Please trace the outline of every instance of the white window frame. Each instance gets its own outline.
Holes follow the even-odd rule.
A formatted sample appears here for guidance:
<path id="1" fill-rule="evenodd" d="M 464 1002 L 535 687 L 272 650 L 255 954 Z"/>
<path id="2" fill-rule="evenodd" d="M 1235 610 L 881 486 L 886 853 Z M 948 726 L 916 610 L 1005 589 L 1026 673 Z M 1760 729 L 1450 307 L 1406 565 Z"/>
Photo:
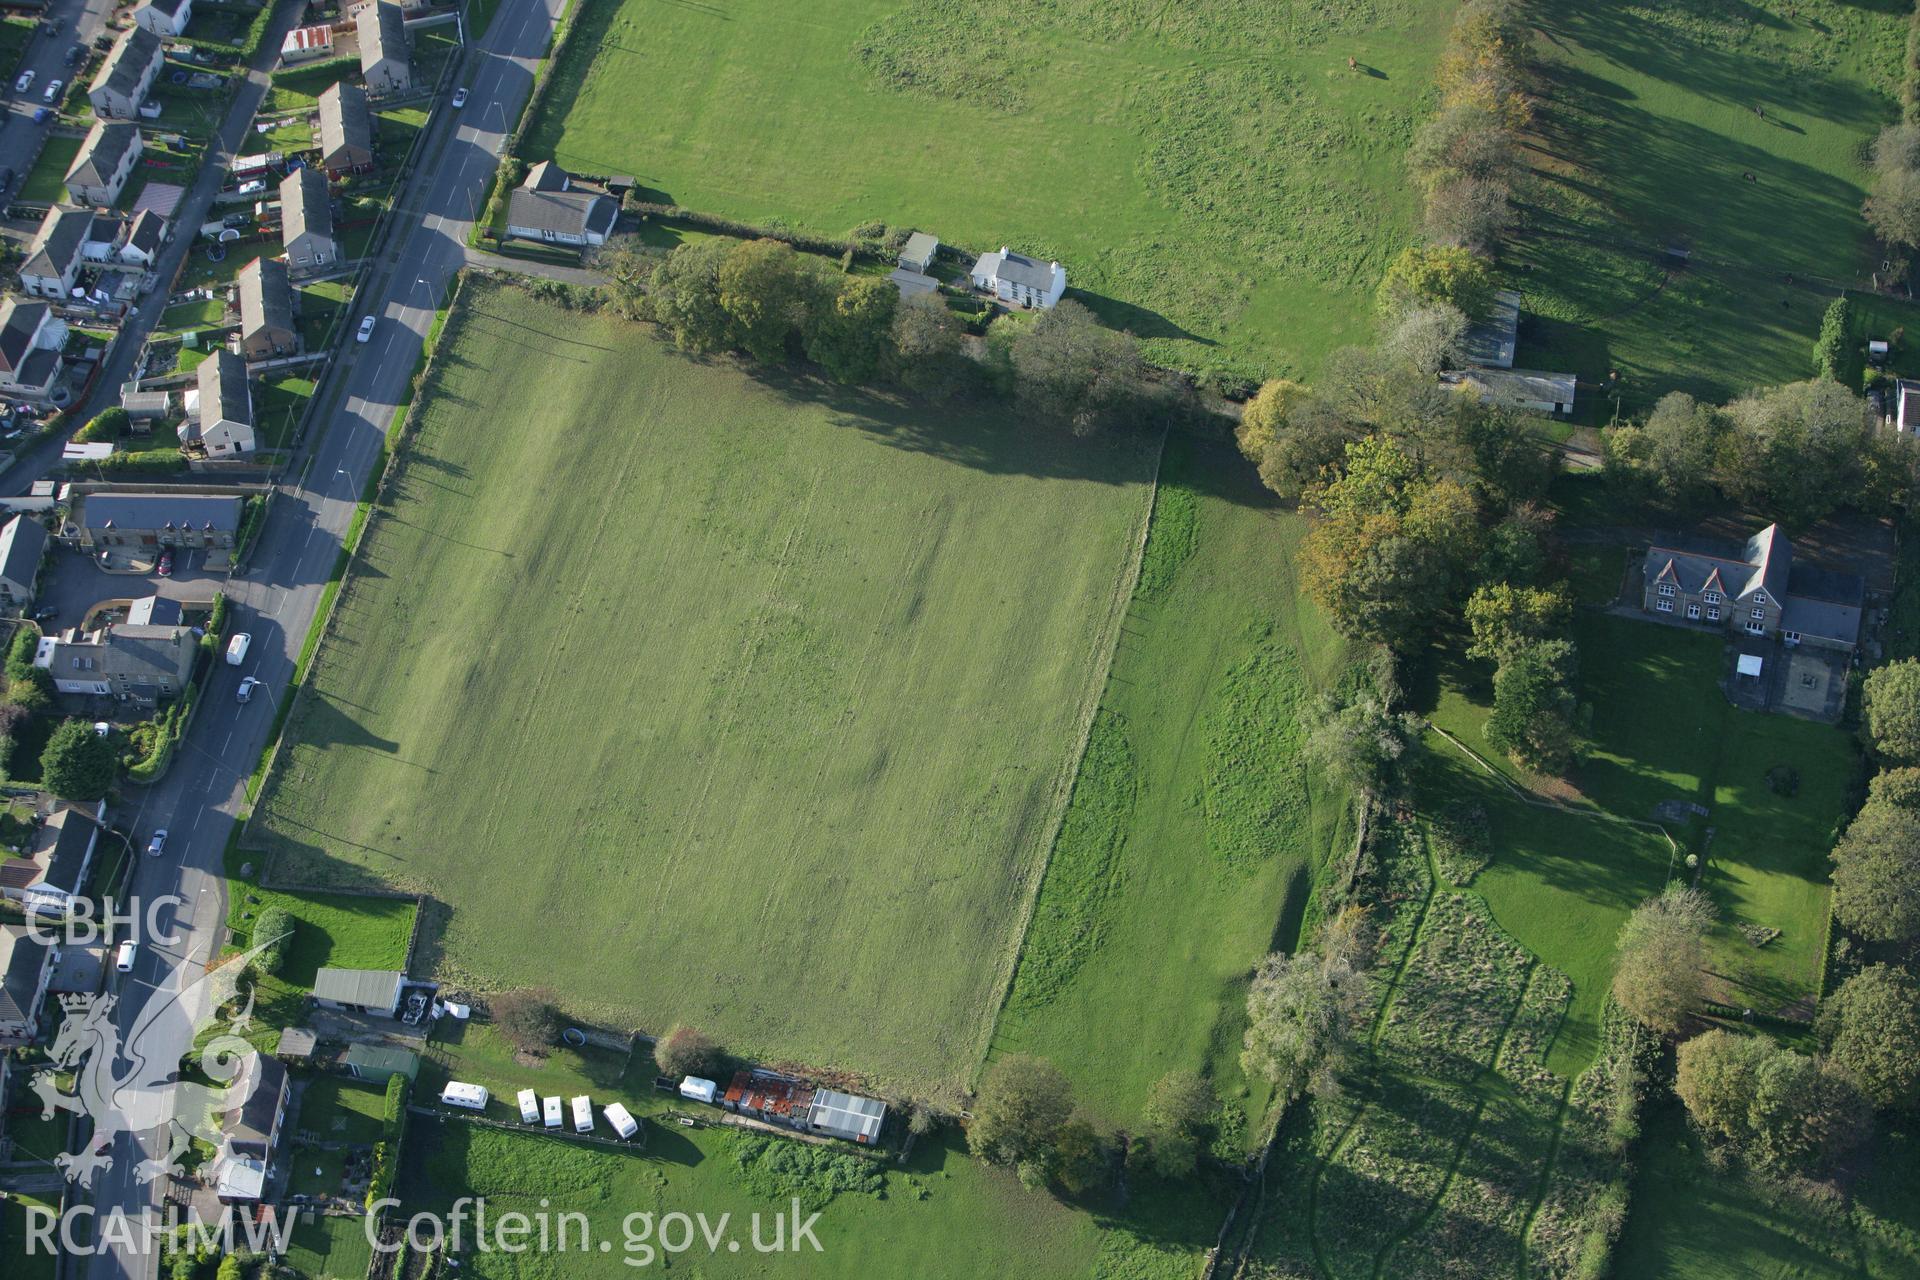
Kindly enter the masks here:
<path id="1" fill-rule="evenodd" d="M 1756 606 L 1750 612 L 1750 618 L 1756 621 L 1764 621 L 1766 617 L 1766 610 L 1762 607 Z"/>
<path id="2" fill-rule="evenodd" d="M 1662 597 L 1671 597 L 1675 595 L 1675 585 L 1668 583 L 1663 583 L 1658 586 L 1658 595 Z"/>
<path id="3" fill-rule="evenodd" d="M 1656 609 L 1661 612 L 1668 613 L 1673 613 L 1673 603 L 1669 600 L 1661 599 L 1656 604 Z"/>
<path id="4" fill-rule="evenodd" d="M 1721 610 L 1716 606 L 1709 606 L 1707 610 L 1707 620 L 1711 622 L 1716 622 L 1721 620 Z"/>
<path id="5" fill-rule="evenodd" d="M 1687 617 L 1691 620 L 1698 620 L 1701 616 L 1701 606 L 1697 603 L 1689 603 L 1687 607 Z"/>
<path id="6" fill-rule="evenodd" d="M 1708 590 L 1703 593 L 1703 600 L 1709 604 L 1717 604 L 1721 602 L 1722 597 L 1720 592 L 1713 590 Z"/>
<path id="7" fill-rule="evenodd" d="M 1765 627 L 1761 624 L 1749 621 L 1746 625 L 1746 629 L 1749 634 L 1759 636 L 1765 634 Z"/>

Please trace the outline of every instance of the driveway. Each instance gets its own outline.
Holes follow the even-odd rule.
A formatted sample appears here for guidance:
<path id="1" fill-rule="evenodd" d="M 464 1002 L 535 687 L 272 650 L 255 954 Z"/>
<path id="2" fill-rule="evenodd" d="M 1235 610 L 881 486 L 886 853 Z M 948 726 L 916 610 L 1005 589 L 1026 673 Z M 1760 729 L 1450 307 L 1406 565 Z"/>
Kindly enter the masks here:
<path id="1" fill-rule="evenodd" d="M 59 546 L 43 578 L 35 609 L 51 607 L 57 611 L 52 619 L 42 624 L 48 630 L 80 625 L 89 610 L 105 600 L 138 598 L 156 594 L 199 608 L 210 605 L 215 593 L 226 588 L 228 576 L 224 570 L 210 571 L 205 567 L 206 551 L 199 549 L 176 550 L 172 577 L 104 571 L 90 556 L 72 548 Z"/>

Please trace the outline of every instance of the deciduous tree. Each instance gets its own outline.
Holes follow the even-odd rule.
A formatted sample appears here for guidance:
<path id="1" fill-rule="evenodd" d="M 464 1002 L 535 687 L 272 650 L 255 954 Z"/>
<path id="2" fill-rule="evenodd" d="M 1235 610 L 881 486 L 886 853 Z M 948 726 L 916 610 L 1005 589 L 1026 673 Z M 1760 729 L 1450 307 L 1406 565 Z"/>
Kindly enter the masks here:
<path id="1" fill-rule="evenodd" d="M 1638 906 L 1622 928 L 1618 941 L 1612 994 L 1621 1008 L 1647 1027 L 1665 1034 L 1676 1033 L 1703 998 L 1705 941 L 1718 913 L 1702 892 L 1670 882 L 1661 895 Z"/>
<path id="2" fill-rule="evenodd" d="M 654 1055 L 661 1072 L 669 1077 L 704 1076 L 719 1069 L 724 1060 L 724 1052 L 715 1040 L 696 1028 L 683 1024 L 676 1024 L 655 1043 Z"/>
<path id="3" fill-rule="evenodd" d="M 651 278 L 647 300 L 647 315 L 671 334 L 677 348 L 695 355 L 731 349 L 738 341 L 734 321 L 720 300 L 719 271 L 731 248 L 730 242 L 717 237 L 684 243 L 676 247 Z"/>
<path id="4" fill-rule="evenodd" d="M 1902 967 L 1876 963 L 1849 977 L 1821 1004 L 1819 1026 L 1832 1060 L 1851 1073 L 1867 1096 L 1877 1107 L 1920 1110 L 1920 981 Z"/>
<path id="5" fill-rule="evenodd" d="M 112 746 L 106 738 L 96 734 L 89 723 L 69 718 L 56 728 L 44 748 L 41 759 L 42 780 L 47 788 L 60 798 L 76 801 L 97 801 L 106 795 L 114 780 L 116 764 Z"/>
<path id="6" fill-rule="evenodd" d="M 1477 588 L 1466 602 L 1464 616 L 1473 638 L 1467 655 L 1501 664 L 1522 647 L 1563 634 L 1570 621 L 1572 604 L 1562 585 L 1550 589 L 1496 582 Z"/>
<path id="7" fill-rule="evenodd" d="M 1068 300 L 1041 314 L 1016 334 L 1008 350 L 1019 396 L 1033 411 L 1067 422 L 1076 434 L 1087 435 L 1114 424 L 1139 405 L 1145 388 L 1145 365 L 1131 336 L 1102 326 L 1088 309 Z"/>
<path id="8" fill-rule="evenodd" d="M 1863 684 L 1865 729 L 1869 743 L 1878 757 L 1887 762 L 1905 765 L 1920 764 L 1920 661 L 1906 659 L 1888 663 L 1869 672 Z"/>
<path id="9" fill-rule="evenodd" d="M 1382 700 L 1370 693 L 1347 697 L 1331 691 L 1322 695 L 1306 716 L 1305 758 L 1337 785 L 1353 792 L 1385 796 L 1397 792 L 1406 777 L 1405 761 L 1418 742 L 1417 722 L 1413 717 L 1392 712 Z"/>
<path id="10" fill-rule="evenodd" d="M 804 329 L 811 292 L 808 266 L 788 243 L 764 238 L 734 244 L 720 264 L 717 275 L 720 304 L 734 324 L 740 347 L 765 364 L 787 360 L 789 343 Z"/>
<path id="11" fill-rule="evenodd" d="M 1365 967 L 1368 938 L 1358 914 L 1344 914 L 1323 927 L 1316 949 L 1289 955 L 1277 953 L 1267 956 L 1256 973 L 1248 998 L 1249 1025 L 1243 1039 L 1242 1068 L 1269 1081 L 1282 1099 L 1291 1099 L 1306 1091 L 1322 1096 L 1335 1092 L 1352 1046 L 1354 1029 L 1366 1002 Z"/>
<path id="12" fill-rule="evenodd" d="M 1872 801 L 1861 808 L 1833 852 L 1833 908 L 1836 920 L 1867 939 L 1883 942 L 1904 942 L 1920 936 L 1920 811 Z"/>
<path id="13" fill-rule="evenodd" d="M 1818 1173 L 1862 1135 L 1865 1119 L 1859 1092 L 1844 1074 L 1762 1037 L 1715 1029 L 1682 1043 L 1678 1052 L 1675 1088 L 1695 1123 L 1753 1165 L 1774 1172 Z"/>
<path id="14" fill-rule="evenodd" d="M 806 354 L 837 382 L 851 384 L 867 382 L 877 375 L 888 352 L 899 291 L 888 281 L 878 277 L 848 275 L 837 277 L 822 276 L 821 295 L 813 307 L 806 333 Z"/>
<path id="15" fill-rule="evenodd" d="M 975 1156 L 989 1163 L 1046 1170 L 1053 1161 L 1059 1134 L 1073 1112 L 1072 1091 L 1065 1077 L 1047 1060 L 1015 1053 L 992 1061 L 983 1074 L 967 1133 L 969 1147 Z"/>
<path id="16" fill-rule="evenodd" d="M 1528 768 L 1556 774 L 1569 768 L 1582 754 L 1586 746 L 1579 729 L 1579 702 L 1573 690 L 1577 661 L 1573 643 L 1562 638 L 1519 643 L 1507 651 L 1495 673 L 1493 708 L 1485 729 L 1486 740 Z"/>
<path id="17" fill-rule="evenodd" d="M 1466 247 L 1439 245 L 1417 245 L 1406 248 L 1390 265 L 1377 291 L 1377 302 L 1383 314 L 1394 315 L 1420 304 L 1446 304 L 1471 319 L 1485 313 L 1491 302 L 1495 284 L 1490 260 Z"/>

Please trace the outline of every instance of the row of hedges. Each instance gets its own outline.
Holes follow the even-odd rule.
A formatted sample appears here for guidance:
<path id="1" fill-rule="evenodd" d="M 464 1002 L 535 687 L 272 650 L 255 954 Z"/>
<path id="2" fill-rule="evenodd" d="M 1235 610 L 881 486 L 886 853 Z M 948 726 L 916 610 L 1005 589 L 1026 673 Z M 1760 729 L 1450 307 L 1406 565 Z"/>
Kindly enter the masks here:
<path id="1" fill-rule="evenodd" d="M 382 1135 L 373 1152 L 373 1168 L 366 1199 L 368 1213 L 373 1213 L 378 1202 L 392 1197 L 401 1156 L 406 1127 L 409 1080 L 403 1073 L 389 1077 L 382 1118 Z"/>
<path id="2" fill-rule="evenodd" d="M 269 82 L 275 87 L 297 89 L 307 82 L 313 82 L 323 88 L 359 72 L 360 62 L 356 54 L 290 67 L 284 67 L 271 73 Z"/>
<path id="3" fill-rule="evenodd" d="M 237 565 L 244 563 L 264 525 L 270 494 L 256 494 L 246 499 L 231 559 Z M 223 619 L 224 615 L 220 612 L 226 600 L 222 594 L 216 600 L 215 619 Z"/>
<path id="4" fill-rule="evenodd" d="M 804 252 L 839 258 L 849 255 L 856 259 L 885 257 L 878 243 L 850 237 L 832 238 L 793 230 L 782 225 L 757 225 L 675 205 L 668 205 L 638 200 L 629 196 L 623 207 L 642 216 L 670 219 L 703 230 L 742 239 L 768 239 L 780 241 Z"/>

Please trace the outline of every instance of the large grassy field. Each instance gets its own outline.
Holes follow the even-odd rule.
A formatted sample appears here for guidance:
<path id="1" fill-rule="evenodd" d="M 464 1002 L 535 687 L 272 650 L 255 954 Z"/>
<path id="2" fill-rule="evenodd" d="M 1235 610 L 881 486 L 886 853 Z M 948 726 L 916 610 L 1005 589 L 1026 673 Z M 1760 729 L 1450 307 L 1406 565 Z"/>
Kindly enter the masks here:
<path id="1" fill-rule="evenodd" d="M 1337 678 L 1343 648 L 1297 593 L 1291 554 L 1305 523 L 1275 505 L 1231 446 L 1201 446 L 1177 437 L 1168 442 L 1142 574 L 1068 814 L 1051 860 L 1016 978 L 994 1038 L 994 1050 L 1047 1056 L 1069 1072 L 1081 1101 L 1110 1124 L 1135 1125 L 1152 1082 L 1169 1070 L 1205 1066 L 1224 1095 L 1257 1122 L 1267 1097 L 1242 1083 L 1238 1057 L 1247 978 L 1266 950 L 1292 946 L 1307 902 L 1312 866 L 1352 840 L 1349 799 L 1313 786 L 1300 760 L 1296 704 Z"/>
<path id="2" fill-rule="evenodd" d="M 689 362 L 635 327 L 542 305 L 519 291 L 470 288 L 445 337 L 418 431 L 337 606 L 254 827 L 282 883 L 398 883 L 434 894 L 446 923 L 426 954 L 445 976 L 489 990 L 545 984 L 574 1012 L 659 1029 L 680 1018 L 705 1026 L 741 1050 L 932 1084 L 963 1082 L 978 1065 L 1126 600 L 1146 512 L 1150 450 L 1063 439 L 997 412 L 955 413 L 748 377 L 730 364 Z"/>
<path id="3" fill-rule="evenodd" d="M 1643 414 L 1660 394 L 1677 387 L 1714 399 L 1808 375 L 1810 346 L 1828 300 L 1843 286 L 1864 284 L 1876 264 L 1860 207 L 1869 181 L 1862 150 L 1877 130 L 1900 117 L 1895 95 L 1910 8 L 1901 4 L 1794 0 L 1649 5 L 1627 0 L 1533 8 L 1544 75 L 1535 160 L 1542 170 L 1528 210 L 1534 233 L 1518 240 L 1509 255 L 1510 276 L 1526 297 L 1519 364 L 1577 372 L 1584 384 L 1621 374 L 1625 410 Z M 1605 397 L 1583 391 L 1584 418 L 1603 421 L 1613 410 Z M 1676 244 L 1692 251 L 1687 268 L 1669 272 L 1665 249 Z"/>
<path id="4" fill-rule="evenodd" d="M 1365 338 L 1372 291 L 1388 259 L 1413 237 L 1417 205 L 1402 168 L 1404 148 L 1429 106 L 1433 62 L 1454 6 L 1434 0 L 1379 0 L 1355 6 L 1291 0 L 1253 6 L 1218 0 L 1176 6 L 1077 0 L 1039 6 L 1007 0 L 848 0 L 829 6 L 743 0 L 725 6 L 606 0 L 586 6 L 523 148 L 526 159 L 551 157 L 577 172 L 635 174 L 656 201 L 836 236 L 870 220 L 920 228 L 975 251 L 1006 245 L 1066 264 L 1070 282 L 1111 322 L 1140 334 L 1158 357 L 1197 366 L 1224 360 L 1247 369 L 1312 374 L 1329 348 Z"/>

